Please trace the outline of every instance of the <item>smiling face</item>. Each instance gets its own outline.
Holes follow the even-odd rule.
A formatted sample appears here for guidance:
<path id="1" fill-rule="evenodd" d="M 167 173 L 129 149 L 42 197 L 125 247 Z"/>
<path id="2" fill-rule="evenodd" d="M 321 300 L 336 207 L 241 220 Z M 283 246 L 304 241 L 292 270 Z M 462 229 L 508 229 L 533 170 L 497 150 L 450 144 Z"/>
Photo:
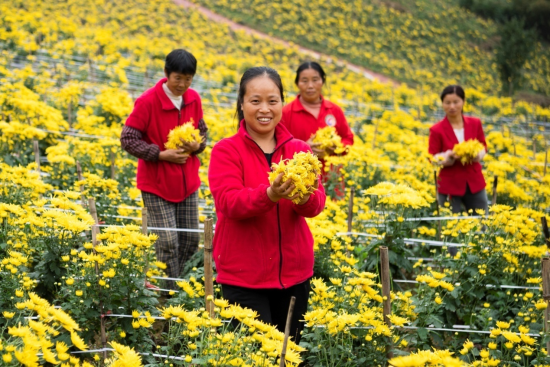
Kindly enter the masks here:
<path id="1" fill-rule="evenodd" d="M 464 100 L 457 95 L 458 94 L 446 94 L 442 102 L 443 109 L 448 117 L 454 117 L 460 115 L 462 112 L 464 104 Z"/>
<path id="2" fill-rule="evenodd" d="M 165 71 L 167 79 L 166 84 L 169 89 L 173 94 L 177 96 L 181 96 L 187 91 L 191 84 L 193 79 L 193 75 L 174 72 L 172 72 L 167 76 Z"/>
<path id="3" fill-rule="evenodd" d="M 300 91 L 300 96 L 307 102 L 314 103 L 318 102 L 321 95 L 323 84 L 323 80 L 321 76 L 318 71 L 312 68 L 308 68 L 300 72 L 297 85 Z"/>
<path id="4" fill-rule="evenodd" d="M 243 98 L 243 102 L 241 106 L 246 124 L 247 130 L 252 137 L 257 136 L 265 136 L 273 133 L 282 116 L 282 103 L 281 92 L 275 83 L 266 75 L 262 75 L 248 81 L 246 85 L 246 91 Z"/>

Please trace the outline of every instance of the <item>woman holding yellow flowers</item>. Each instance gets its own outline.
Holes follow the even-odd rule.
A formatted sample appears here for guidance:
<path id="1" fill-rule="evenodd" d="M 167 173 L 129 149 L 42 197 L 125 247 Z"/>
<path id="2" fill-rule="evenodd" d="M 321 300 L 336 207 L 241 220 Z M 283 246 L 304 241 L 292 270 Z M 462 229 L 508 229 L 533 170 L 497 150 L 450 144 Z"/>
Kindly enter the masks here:
<path id="1" fill-rule="evenodd" d="M 478 118 L 463 116 L 463 108 L 465 101 L 465 93 L 462 87 L 458 85 L 452 85 L 445 88 L 441 94 L 442 104 L 446 117 L 430 128 L 429 143 L 429 153 L 434 156 L 434 161 L 442 167 L 439 174 L 438 185 L 438 200 L 442 206 L 446 202 L 450 202 L 453 213 L 462 213 L 462 205 L 468 212 L 480 209 L 487 212 L 487 197 L 485 189 L 486 184 L 482 172 L 481 162 L 485 155 L 487 146 L 481 122 Z"/>
<path id="2" fill-rule="evenodd" d="M 317 62 L 311 61 L 302 63 L 298 68 L 296 74 L 295 83 L 300 92 L 296 99 L 283 108 L 283 117 L 282 122 L 292 135 L 296 138 L 307 142 L 315 154 L 322 160 L 327 155 L 334 154 L 335 147 L 329 147 L 326 149 L 320 149 L 321 142 L 314 142 L 313 139 L 317 131 L 325 127 L 334 127 L 344 146 L 353 146 L 354 136 L 352 132 L 341 108 L 335 104 L 324 99 L 321 93 L 326 80 L 326 75 L 322 67 Z"/>
<path id="3" fill-rule="evenodd" d="M 144 204 L 148 211 L 150 223 L 153 227 L 197 229 L 199 225 L 198 208 L 198 191 L 200 184 L 200 179 L 198 174 L 200 163 L 197 155 L 205 150 L 207 128 L 203 118 L 202 104 L 199 94 L 189 87 L 196 72 L 197 62 L 192 54 L 182 49 L 177 49 L 167 55 L 164 69 L 166 78 L 161 79 L 154 87 L 146 91 L 136 100 L 134 108 L 126 122 L 121 135 L 121 147 L 138 158 L 137 177 L 137 188 L 141 190 Z M 161 230 L 156 232 L 159 238 L 155 244 L 157 259 L 167 265 L 166 272 L 169 277 L 178 278 L 185 263 L 198 248 L 199 234 L 192 232 L 179 232 Z M 183 142 L 174 149 L 165 145 L 172 130 L 189 122 L 200 131 L 202 142 Z M 168 280 L 166 287 L 170 289 L 176 289 L 174 281 Z"/>
<path id="4" fill-rule="evenodd" d="M 312 151 L 306 143 L 294 138 L 280 122 L 283 108 L 283 88 L 280 76 L 275 70 L 265 67 L 254 67 L 246 71 L 241 79 L 237 102 L 237 112 L 241 125 L 236 135 L 217 142 L 212 151 L 209 172 L 209 180 L 218 218 L 214 240 L 213 254 L 218 274 L 216 281 L 222 285 L 223 297 L 231 302 L 256 311 L 261 321 L 275 325 L 283 332 L 291 296 L 297 297 L 291 327 L 291 335 L 298 344 L 303 325 L 303 316 L 306 312 L 310 288 L 309 280 L 313 275 L 313 237 L 304 218 L 317 216 L 323 211 L 326 197 L 318 178 L 313 185 L 316 189 L 303 196 L 292 195 L 295 187 L 291 178 L 283 182 L 283 172 L 270 184 L 268 176 L 272 164 L 293 158 L 295 153 Z"/>

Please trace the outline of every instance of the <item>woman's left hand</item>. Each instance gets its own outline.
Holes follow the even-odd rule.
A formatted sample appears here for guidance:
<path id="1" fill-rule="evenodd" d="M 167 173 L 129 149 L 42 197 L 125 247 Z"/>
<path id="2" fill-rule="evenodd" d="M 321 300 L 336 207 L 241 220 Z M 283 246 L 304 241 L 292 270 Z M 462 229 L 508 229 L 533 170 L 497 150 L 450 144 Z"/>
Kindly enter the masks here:
<path id="1" fill-rule="evenodd" d="M 307 203 L 311 195 L 312 194 L 306 194 L 308 195 L 304 195 L 304 196 L 300 202 L 296 205 L 303 205 Z M 319 178 L 317 178 L 317 180 L 315 182 L 314 186 L 313 186 L 315 190 L 317 190 L 319 186 Z"/>

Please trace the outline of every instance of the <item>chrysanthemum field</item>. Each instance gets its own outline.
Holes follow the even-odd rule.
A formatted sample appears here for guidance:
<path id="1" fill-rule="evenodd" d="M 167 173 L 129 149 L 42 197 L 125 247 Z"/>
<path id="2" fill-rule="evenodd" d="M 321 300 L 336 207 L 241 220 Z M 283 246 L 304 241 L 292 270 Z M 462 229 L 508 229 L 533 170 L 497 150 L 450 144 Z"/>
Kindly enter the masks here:
<path id="1" fill-rule="evenodd" d="M 295 66 L 308 57 L 298 51 L 212 22 L 191 8 L 185 10 L 168 0 L 86 1 L 0 0 L 0 182 L 0 366 L 278 366 L 284 336 L 272 327 L 257 321 L 252 311 L 228 305 L 214 286 L 214 316 L 206 310 L 203 252 L 196 253 L 178 283 L 180 290 L 169 299 L 143 286 L 145 280 L 162 286 L 164 264 L 156 261 L 153 248 L 156 236 L 142 231 L 142 201 L 135 184 L 136 159 L 120 149 L 119 134 L 136 97 L 161 77 L 166 53 L 183 46 L 197 57 L 200 67 L 192 85 L 202 96 L 210 140 L 201 158 L 200 219 L 216 216 L 206 176 L 212 145 L 236 131 L 234 108 L 237 81 L 248 66 L 275 65 L 283 79 L 289 101 L 296 93 L 293 82 Z M 288 344 L 286 366 L 493 366 L 550 366 L 544 320 L 547 305 L 542 288 L 542 263 L 550 244 L 543 234 L 542 222 L 550 220 L 549 109 L 493 96 L 468 87 L 466 112 L 482 119 L 489 147 L 484 166 L 488 195 L 493 201 L 487 218 L 471 212 L 454 217 L 448 208 L 435 206 L 434 167 L 427 152 L 428 128 L 443 117 L 436 90 L 378 83 L 337 65 L 323 61 L 329 76 L 324 96 L 342 106 L 357 138 L 346 156 L 329 157 L 330 164 L 342 166 L 343 177 L 330 177 L 326 189 L 333 197 L 322 214 L 308 221 L 315 238 L 316 259 L 312 293 L 301 345 Z M 388 247 L 391 278 L 391 314 L 383 315 L 379 247 Z M 346 196 L 338 200 L 333 190 L 345 180 Z M 456 256 L 449 255 L 449 245 L 459 248 Z M 234 330 L 230 325 L 231 318 L 242 321 Z"/>

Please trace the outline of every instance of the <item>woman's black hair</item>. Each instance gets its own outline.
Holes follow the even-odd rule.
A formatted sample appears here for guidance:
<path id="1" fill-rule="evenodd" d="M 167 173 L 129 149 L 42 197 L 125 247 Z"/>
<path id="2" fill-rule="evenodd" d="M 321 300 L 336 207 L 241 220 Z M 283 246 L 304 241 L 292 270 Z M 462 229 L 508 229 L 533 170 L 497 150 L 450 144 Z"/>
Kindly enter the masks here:
<path id="1" fill-rule="evenodd" d="M 296 72 L 295 84 L 298 85 L 299 79 L 301 72 L 308 69 L 312 69 L 316 70 L 319 74 L 323 82 L 323 85 L 326 81 L 326 75 L 323 69 L 320 64 L 314 61 L 308 61 L 303 63 L 298 67 L 298 68 Z"/>
<path id="2" fill-rule="evenodd" d="M 253 67 L 245 71 L 241 79 L 238 92 L 238 96 L 236 104 L 236 111 L 239 121 L 239 122 L 244 119 L 244 113 L 242 109 L 243 100 L 246 93 L 246 86 L 251 80 L 264 75 L 270 78 L 280 90 L 281 102 L 284 102 L 284 93 L 282 81 L 280 76 L 277 71 L 273 69 L 268 67 L 263 66 L 261 67 Z"/>
<path id="3" fill-rule="evenodd" d="M 183 49 L 175 49 L 169 53 L 166 57 L 165 64 L 165 72 L 167 77 L 173 72 L 188 75 L 195 75 L 197 67 L 197 61 L 195 57 L 189 52 Z"/>
<path id="4" fill-rule="evenodd" d="M 445 87 L 440 96 L 442 103 L 446 95 L 455 94 L 465 102 L 465 93 L 463 88 L 459 85 L 452 85 Z"/>

